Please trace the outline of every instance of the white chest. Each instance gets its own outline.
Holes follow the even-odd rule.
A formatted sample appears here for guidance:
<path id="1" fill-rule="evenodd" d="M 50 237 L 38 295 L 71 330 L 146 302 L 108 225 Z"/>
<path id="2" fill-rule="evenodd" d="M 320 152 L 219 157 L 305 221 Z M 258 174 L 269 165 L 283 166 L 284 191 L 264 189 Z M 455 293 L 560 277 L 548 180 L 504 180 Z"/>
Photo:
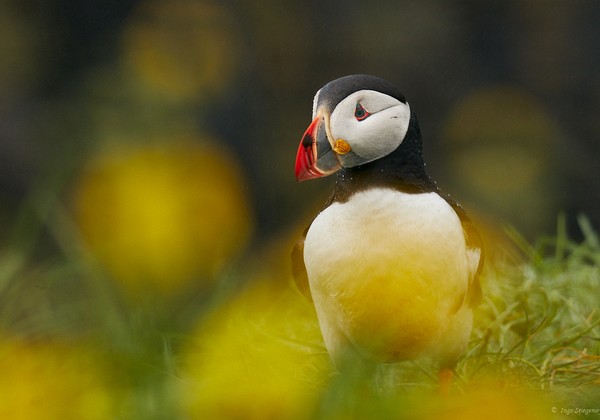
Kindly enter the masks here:
<path id="1" fill-rule="evenodd" d="M 374 189 L 355 194 L 348 202 L 342 204 L 334 203 L 318 215 L 308 231 L 305 243 L 305 258 L 309 279 L 319 281 L 334 277 L 336 272 L 355 272 L 374 273 L 404 266 L 417 268 L 421 265 L 446 271 L 451 268 L 446 264 L 465 259 L 466 252 L 463 232 L 459 218 L 445 200 L 435 193 L 409 194 L 386 189 Z"/>
<path id="2" fill-rule="evenodd" d="M 359 348 L 369 348 L 371 342 L 380 343 L 382 348 L 396 353 L 380 357 L 396 357 L 397 353 L 412 350 L 405 345 L 409 335 L 416 347 L 427 345 L 418 337 L 434 338 L 458 300 L 464 295 L 468 286 L 467 255 L 463 231 L 459 218 L 446 201 L 435 193 L 409 194 L 387 189 L 374 189 L 354 194 L 346 204 L 334 203 L 318 215 L 311 225 L 305 240 L 304 258 L 313 298 L 323 329 L 340 331 Z"/>

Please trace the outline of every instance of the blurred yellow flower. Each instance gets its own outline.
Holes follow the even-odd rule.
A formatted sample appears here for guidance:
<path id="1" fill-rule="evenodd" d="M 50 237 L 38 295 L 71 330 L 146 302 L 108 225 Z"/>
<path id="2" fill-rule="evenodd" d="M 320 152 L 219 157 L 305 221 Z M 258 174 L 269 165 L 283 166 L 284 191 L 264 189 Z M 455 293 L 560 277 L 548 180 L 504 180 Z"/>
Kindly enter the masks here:
<path id="1" fill-rule="evenodd" d="M 233 418 L 256 419 L 301 418 L 310 417 L 322 391 L 327 385 L 332 369 L 329 357 L 323 345 L 316 315 L 310 302 L 287 285 L 277 286 L 264 280 L 259 280 L 239 296 L 216 311 L 201 323 L 197 332 L 184 354 L 182 377 L 177 387 L 183 409 L 188 419 L 228 419 Z"/>
<path id="2" fill-rule="evenodd" d="M 143 2 L 123 35 L 125 61 L 129 64 L 134 73 L 152 89 L 169 97 L 185 100 L 213 94 L 219 91 L 229 83 L 236 71 L 239 49 L 235 25 L 226 8 L 216 2 L 179 0 L 166 2 L 160 1 Z"/>
<path id="3" fill-rule="evenodd" d="M 1 335 L 0 340 L 0 419 L 71 419 L 75 420 L 116 418 L 123 407 L 118 395 L 118 385 L 110 375 L 107 363 L 87 346 L 68 342 L 47 341 L 32 341 Z"/>
<path id="4" fill-rule="evenodd" d="M 478 419 L 501 420 L 508 419 L 521 420 L 539 420 L 557 418 L 552 409 L 552 405 L 538 394 L 524 388 L 515 387 L 509 389 L 502 380 L 491 380 L 483 383 L 472 384 L 460 393 L 456 392 L 445 398 L 439 396 L 426 398 L 421 402 L 420 406 L 415 408 L 414 419 L 438 419 L 442 418 L 448 420 Z"/>
<path id="5" fill-rule="evenodd" d="M 510 192 L 530 187 L 541 180 L 551 161 L 553 149 L 558 139 L 557 127 L 534 98 L 514 88 L 506 87 L 497 87 L 479 90 L 463 98 L 457 105 L 446 126 L 446 137 L 462 150 L 455 157 L 454 166 L 459 174 L 481 191 Z"/>
<path id="6" fill-rule="evenodd" d="M 162 296 L 174 295 L 199 280 L 206 286 L 211 284 L 220 270 L 245 246 L 251 230 L 251 217 L 240 171 L 233 159 L 224 151 L 211 146 L 173 140 L 169 146 L 154 146 L 125 151 L 114 150 L 99 157 L 86 168 L 75 189 L 76 216 L 85 239 L 95 257 L 104 265 L 126 291 L 135 297 L 154 293 Z"/>
<path id="7" fill-rule="evenodd" d="M 555 170 L 557 147 L 560 141 L 560 132 L 556 124 L 535 98 L 516 88 L 507 86 L 481 88 L 461 99 L 447 119 L 444 129 L 444 136 L 448 153 L 446 157 L 450 171 L 449 176 L 455 177 L 456 189 L 462 191 L 461 195 L 468 200 L 469 195 L 481 205 L 487 205 L 486 212 L 495 212 L 520 227 L 533 231 L 539 231 L 554 222 L 557 199 L 556 193 L 561 181 Z"/>

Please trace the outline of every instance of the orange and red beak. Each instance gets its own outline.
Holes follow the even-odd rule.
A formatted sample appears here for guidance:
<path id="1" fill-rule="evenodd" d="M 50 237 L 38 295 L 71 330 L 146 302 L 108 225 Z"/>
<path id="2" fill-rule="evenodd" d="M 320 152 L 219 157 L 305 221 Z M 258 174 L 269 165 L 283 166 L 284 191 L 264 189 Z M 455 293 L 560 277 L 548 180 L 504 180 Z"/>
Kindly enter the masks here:
<path id="1" fill-rule="evenodd" d="M 337 154 L 333 151 L 327 136 L 327 132 L 324 118 L 319 115 L 313 120 L 304 134 L 298 148 L 295 166 L 295 170 L 296 180 L 301 181 L 329 175 L 337 171 L 341 167 Z"/>

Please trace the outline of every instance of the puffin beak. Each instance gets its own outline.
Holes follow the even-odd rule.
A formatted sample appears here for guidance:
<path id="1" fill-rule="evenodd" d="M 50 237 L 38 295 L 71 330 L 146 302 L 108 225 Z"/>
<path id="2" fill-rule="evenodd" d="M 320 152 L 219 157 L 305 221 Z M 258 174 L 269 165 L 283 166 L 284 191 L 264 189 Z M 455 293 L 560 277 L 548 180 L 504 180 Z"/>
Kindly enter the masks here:
<path id="1" fill-rule="evenodd" d="M 301 181 L 329 175 L 339 170 L 341 166 L 336 153 L 332 149 L 327 136 L 324 116 L 318 115 L 311 123 L 302 138 L 297 153 L 295 167 L 295 175 L 297 180 Z"/>

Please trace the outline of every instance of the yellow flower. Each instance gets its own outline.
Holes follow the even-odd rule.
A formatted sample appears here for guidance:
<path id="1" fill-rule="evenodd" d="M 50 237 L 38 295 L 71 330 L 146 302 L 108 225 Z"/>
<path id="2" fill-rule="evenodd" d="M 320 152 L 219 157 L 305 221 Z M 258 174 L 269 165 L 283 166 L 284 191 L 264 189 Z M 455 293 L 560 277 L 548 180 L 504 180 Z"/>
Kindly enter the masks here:
<path id="1" fill-rule="evenodd" d="M 233 20 L 224 7 L 216 3 L 176 0 L 167 2 L 159 1 L 143 2 L 124 34 L 124 51 L 125 59 L 135 75 L 153 90 L 170 98 L 189 99 L 218 92 L 229 83 L 237 69 L 239 47 Z"/>
<path id="2" fill-rule="evenodd" d="M 556 124 L 535 98 L 513 87 L 507 86 L 497 86 L 477 90 L 461 99 L 449 115 L 443 130 L 443 145 L 448 153 L 443 156 L 449 168 L 448 180 L 454 177 L 456 196 L 462 196 L 466 206 L 470 196 L 480 209 L 495 212 L 498 218 L 510 220 L 526 232 L 534 232 L 547 229 L 550 224 L 555 222 L 557 199 L 556 191 L 560 190 L 561 180 L 556 171 L 557 149 L 560 143 L 560 131 Z"/>
<path id="3" fill-rule="evenodd" d="M 416 409 L 418 413 L 414 418 L 421 419 L 437 419 L 442 418 L 450 420 L 469 419 L 480 419 L 501 420 L 505 419 L 526 420 L 539 420 L 556 418 L 552 411 L 552 404 L 546 401 L 541 395 L 522 387 L 508 387 L 500 380 L 493 380 L 482 383 L 472 384 L 463 391 L 452 394 L 446 398 L 438 397 L 426 400 Z"/>
<path id="4" fill-rule="evenodd" d="M 203 321 L 184 355 L 184 369 L 178 390 L 182 408 L 188 417 L 194 419 L 212 418 L 217 419 L 239 418 L 252 419 L 309 417 L 323 389 L 327 384 L 332 368 L 321 338 L 316 315 L 309 301 L 288 286 L 277 286 L 264 280 L 259 280 L 254 285 Z"/>
<path id="5" fill-rule="evenodd" d="M 0 340 L 0 419 L 99 419 L 114 418 L 120 411 L 117 387 L 107 368 L 107 363 L 87 346 L 79 344 L 53 341 L 32 341 L 1 335 Z"/>
<path id="6" fill-rule="evenodd" d="M 126 292 L 135 297 L 154 293 L 163 296 L 176 294 L 192 285 L 211 285 L 218 273 L 245 245 L 251 229 L 251 217 L 239 169 L 225 152 L 214 147 L 174 141 L 170 146 L 141 148 L 122 152 L 114 151 L 99 157 L 86 168 L 75 189 L 76 215 L 85 239 L 95 257 L 104 265 Z"/>

